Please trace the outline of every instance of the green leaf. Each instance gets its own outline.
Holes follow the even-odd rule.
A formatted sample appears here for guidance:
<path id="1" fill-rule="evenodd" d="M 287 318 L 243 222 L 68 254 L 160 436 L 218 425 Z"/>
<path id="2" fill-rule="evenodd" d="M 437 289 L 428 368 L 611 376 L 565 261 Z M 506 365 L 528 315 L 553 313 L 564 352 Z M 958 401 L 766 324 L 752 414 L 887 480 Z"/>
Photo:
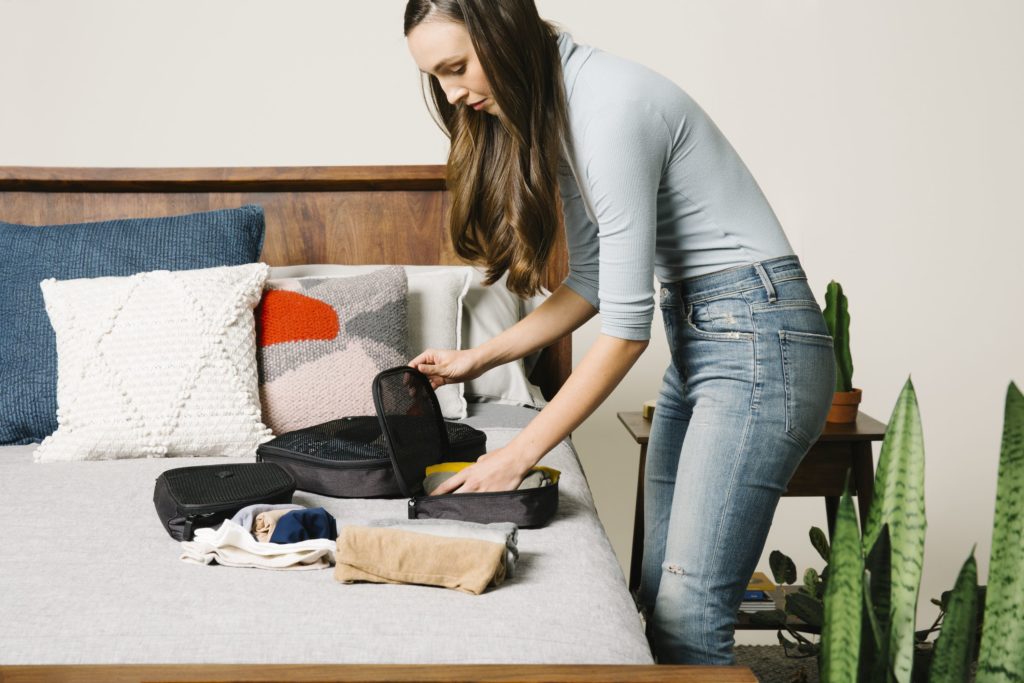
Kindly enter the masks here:
<path id="1" fill-rule="evenodd" d="M 924 442 L 917 400 L 912 381 L 908 378 L 893 411 L 882 446 L 877 468 L 874 495 L 865 528 L 864 548 L 873 548 L 883 525 L 888 525 L 891 547 L 891 593 L 889 653 L 893 677 L 900 683 L 910 683 L 913 664 L 914 635 L 917 601 L 923 562 L 926 521 L 924 499 Z"/>
<path id="2" fill-rule="evenodd" d="M 891 571 L 891 550 L 888 525 L 883 525 L 877 539 L 865 559 L 864 603 L 864 617 L 860 655 L 860 680 L 867 682 L 887 680 L 889 667 Z"/>
<path id="3" fill-rule="evenodd" d="M 800 619 L 806 624 L 817 629 L 821 629 L 824 619 L 824 613 L 823 604 L 817 599 L 806 594 L 797 592 L 788 594 L 786 600 L 786 611 Z"/>
<path id="4" fill-rule="evenodd" d="M 803 589 L 807 594 L 820 600 L 821 596 L 817 593 L 820 586 L 820 581 L 819 576 L 816 570 L 812 568 L 808 568 L 804 573 L 803 582 Z"/>
<path id="5" fill-rule="evenodd" d="M 829 545 L 825 533 L 819 528 L 815 526 L 810 529 L 809 535 L 812 545 L 825 562 L 829 562 Z"/>
<path id="6" fill-rule="evenodd" d="M 824 623 L 821 643 L 822 649 L 822 680 L 832 683 L 853 682 L 857 680 L 861 630 L 862 604 L 863 559 L 856 515 L 848 489 L 841 499 L 836 519 L 830 566 L 831 574 L 824 602 Z"/>
<path id="7" fill-rule="evenodd" d="M 981 648 L 977 678 L 978 683 L 1024 680 L 1024 621 L 1020 617 L 1024 609 L 1024 398 L 1015 384 L 1011 383 L 1007 392 L 998 479 L 995 512 Z"/>
<path id="8" fill-rule="evenodd" d="M 777 550 L 773 550 L 770 554 L 769 559 L 769 563 L 774 579 L 777 584 L 793 584 L 796 580 L 797 576 L 796 567 L 793 561 L 787 556 Z"/>
<path id="9" fill-rule="evenodd" d="M 977 626 L 976 651 L 980 652 L 981 636 L 984 625 L 984 613 L 986 601 L 986 585 L 979 585 L 977 603 L 978 601 Z"/>
<path id="10" fill-rule="evenodd" d="M 936 643 L 932 661 L 929 681 L 936 683 L 960 683 L 967 680 L 972 662 L 976 626 L 977 602 L 977 569 L 973 551 L 959 572 L 956 583 L 947 603 L 948 609 L 944 618 L 940 635 Z"/>
<path id="11" fill-rule="evenodd" d="M 883 633 L 879 626 L 869 595 L 870 587 L 866 574 L 863 586 L 862 629 L 858 668 L 858 680 L 864 683 L 869 683 L 886 680 L 887 658 L 885 654 L 888 641 L 888 633 Z"/>

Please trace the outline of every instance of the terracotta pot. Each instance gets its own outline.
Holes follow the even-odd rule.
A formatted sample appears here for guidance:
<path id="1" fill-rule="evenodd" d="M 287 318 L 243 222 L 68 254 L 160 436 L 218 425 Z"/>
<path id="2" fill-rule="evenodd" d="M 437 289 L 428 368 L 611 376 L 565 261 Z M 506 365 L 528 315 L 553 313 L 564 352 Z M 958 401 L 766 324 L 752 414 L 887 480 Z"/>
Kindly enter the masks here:
<path id="1" fill-rule="evenodd" d="M 856 422 L 858 411 L 858 406 L 861 401 L 862 393 L 860 389 L 854 389 L 848 392 L 834 392 L 832 405 L 826 421 L 832 423 L 846 424 Z"/>

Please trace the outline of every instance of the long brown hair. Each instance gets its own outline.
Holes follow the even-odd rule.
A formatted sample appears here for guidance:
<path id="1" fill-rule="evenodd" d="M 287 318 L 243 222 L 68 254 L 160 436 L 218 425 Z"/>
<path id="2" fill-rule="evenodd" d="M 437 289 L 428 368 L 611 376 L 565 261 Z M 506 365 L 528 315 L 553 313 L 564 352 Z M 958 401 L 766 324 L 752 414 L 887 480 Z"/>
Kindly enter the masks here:
<path id="1" fill-rule="evenodd" d="M 557 172 L 567 115 L 556 29 L 540 18 L 533 0 L 409 0 L 405 9 L 404 35 L 424 21 L 436 18 L 461 23 L 466 27 L 501 114 L 497 117 L 450 104 L 436 77 L 425 76 L 424 93 L 435 119 L 452 141 L 446 171 L 451 200 L 449 231 L 456 253 L 465 260 L 486 267 L 486 284 L 491 284 L 507 272 L 507 287 L 522 297 L 532 296 L 540 289 L 559 225 Z"/>

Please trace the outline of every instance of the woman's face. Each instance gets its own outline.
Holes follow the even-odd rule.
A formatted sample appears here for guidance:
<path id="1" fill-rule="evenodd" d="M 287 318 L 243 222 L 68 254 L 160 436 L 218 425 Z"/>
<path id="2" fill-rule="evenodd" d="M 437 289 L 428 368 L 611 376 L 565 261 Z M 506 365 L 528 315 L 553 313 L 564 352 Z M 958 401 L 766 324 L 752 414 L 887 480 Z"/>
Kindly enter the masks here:
<path id="1" fill-rule="evenodd" d="M 420 70 L 435 77 L 452 105 L 463 105 L 493 115 L 499 114 L 499 108 L 492 95 L 491 88 L 474 49 L 468 32 L 463 24 L 446 20 L 431 20 L 420 23 L 408 33 L 407 42 L 413 58 Z"/>

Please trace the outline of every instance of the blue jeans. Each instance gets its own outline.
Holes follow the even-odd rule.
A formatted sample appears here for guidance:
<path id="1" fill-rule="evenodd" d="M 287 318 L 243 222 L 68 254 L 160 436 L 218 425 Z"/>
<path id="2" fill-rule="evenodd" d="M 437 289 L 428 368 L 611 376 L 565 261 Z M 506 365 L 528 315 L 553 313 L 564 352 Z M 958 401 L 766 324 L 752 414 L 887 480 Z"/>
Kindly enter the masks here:
<path id="1" fill-rule="evenodd" d="M 824 427 L 834 388 L 835 365 L 832 340 L 797 257 L 785 256 L 662 285 L 660 300 L 672 361 L 665 374 L 655 410 L 648 448 L 645 485 L 645 543 L 638 600 L 648 613 L 648 630 L 653 652 L 659 663 L 732 664 L 735 620 L 741 597 L 760 557 L 777 503 L 796 467 Z"/>

